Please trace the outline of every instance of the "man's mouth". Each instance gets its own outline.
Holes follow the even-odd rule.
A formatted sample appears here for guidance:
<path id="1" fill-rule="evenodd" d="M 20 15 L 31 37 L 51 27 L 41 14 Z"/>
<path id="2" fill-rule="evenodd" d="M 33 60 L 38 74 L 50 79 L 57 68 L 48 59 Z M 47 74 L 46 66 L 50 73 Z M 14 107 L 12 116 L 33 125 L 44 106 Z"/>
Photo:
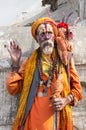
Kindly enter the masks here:
<path id="1" fill-rule="evenodd" d="M 52 47 L 53 47 L 51 43 L 46 42 L 46 43 L 43 44 L 43 48 L 47 47 L 45 46 Z"/>

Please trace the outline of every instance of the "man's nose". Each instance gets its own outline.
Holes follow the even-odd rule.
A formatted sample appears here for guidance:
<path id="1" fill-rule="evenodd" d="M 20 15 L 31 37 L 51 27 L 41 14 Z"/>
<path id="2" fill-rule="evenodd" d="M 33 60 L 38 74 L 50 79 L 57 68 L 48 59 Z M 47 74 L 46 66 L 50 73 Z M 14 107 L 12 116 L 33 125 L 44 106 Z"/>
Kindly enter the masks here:
<path id="1" fill-rule="evenodd" d="M 50 37 L 50 36 L 46 31 L 45 35 L 45 39 L 49 39 Z"/>

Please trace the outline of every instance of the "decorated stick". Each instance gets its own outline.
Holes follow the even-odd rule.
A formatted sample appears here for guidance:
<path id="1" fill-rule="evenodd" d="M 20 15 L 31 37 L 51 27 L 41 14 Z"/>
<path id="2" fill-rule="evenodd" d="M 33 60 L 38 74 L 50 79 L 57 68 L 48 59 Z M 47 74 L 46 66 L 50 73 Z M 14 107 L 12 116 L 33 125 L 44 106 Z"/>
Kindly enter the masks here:
<path id="1" fill-rule="evenodd" d="M 58 112 L 56 110 L 54 113 L 54 130 L 58 130 Z"/>
<path id="2" fill-rule="evenodd" d="M 56 82 L 52 83 L 51 88 L 52 94 L 50 98 L 52 100 L 54 99 L 52 98 L 56 98 L 60 97 L 60 95 L 62 91 L 63 87 L 62 82 L 63 84 L 63 78 L 62 74 L 58 74 L 58 78 L 57 78 Z M 57 130 L 58 128 L 58 111 L 55 111 L 54 114 L 54 130 Z"/>

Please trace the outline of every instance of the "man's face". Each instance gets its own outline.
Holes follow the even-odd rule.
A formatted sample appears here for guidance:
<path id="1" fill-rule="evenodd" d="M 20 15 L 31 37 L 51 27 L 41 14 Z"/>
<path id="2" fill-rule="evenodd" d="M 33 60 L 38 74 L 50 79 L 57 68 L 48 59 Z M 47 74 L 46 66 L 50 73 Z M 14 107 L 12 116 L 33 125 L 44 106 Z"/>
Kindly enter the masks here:
<path id="1" fill-rule="evenodd" d="M 37 40 L 43 52 L 44 53 L 48 55 L 50 55 L 52 53 L 54 45 L 54 34 L 53 29 L 51 25 L 47 23 L 44 23 L 40 25 L 39 26 L 37 30 Z"/>

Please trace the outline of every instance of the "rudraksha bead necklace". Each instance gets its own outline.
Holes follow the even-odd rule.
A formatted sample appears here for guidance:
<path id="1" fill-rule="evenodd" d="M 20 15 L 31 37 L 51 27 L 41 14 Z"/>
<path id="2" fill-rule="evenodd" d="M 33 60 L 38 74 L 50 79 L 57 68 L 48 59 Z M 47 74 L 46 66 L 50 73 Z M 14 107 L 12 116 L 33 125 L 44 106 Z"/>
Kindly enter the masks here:
<path id="1" fill-rule="evenodd" d="M 56 70 L 57 70 L 57 61 L 59 64 L 59 59 L 58 54 L 56 49 L 55 48 L 56 52 L 56 56 L 53 62 L 52 67 L 50 67 L 49 72 L 49 76 L 47 80 L 45 80 L 43 79 L 42 66 L 42 62 L 41 57 L 42 59 L 42 53 L 39 47 L 38 54 L 38 66 L 40 78 L 40 86 L 44 87 L 43 88 L 43 95 L 46 96 L 47 96 L 47 93 L 48 89 L 51 85 L 52 80 Z"/>

